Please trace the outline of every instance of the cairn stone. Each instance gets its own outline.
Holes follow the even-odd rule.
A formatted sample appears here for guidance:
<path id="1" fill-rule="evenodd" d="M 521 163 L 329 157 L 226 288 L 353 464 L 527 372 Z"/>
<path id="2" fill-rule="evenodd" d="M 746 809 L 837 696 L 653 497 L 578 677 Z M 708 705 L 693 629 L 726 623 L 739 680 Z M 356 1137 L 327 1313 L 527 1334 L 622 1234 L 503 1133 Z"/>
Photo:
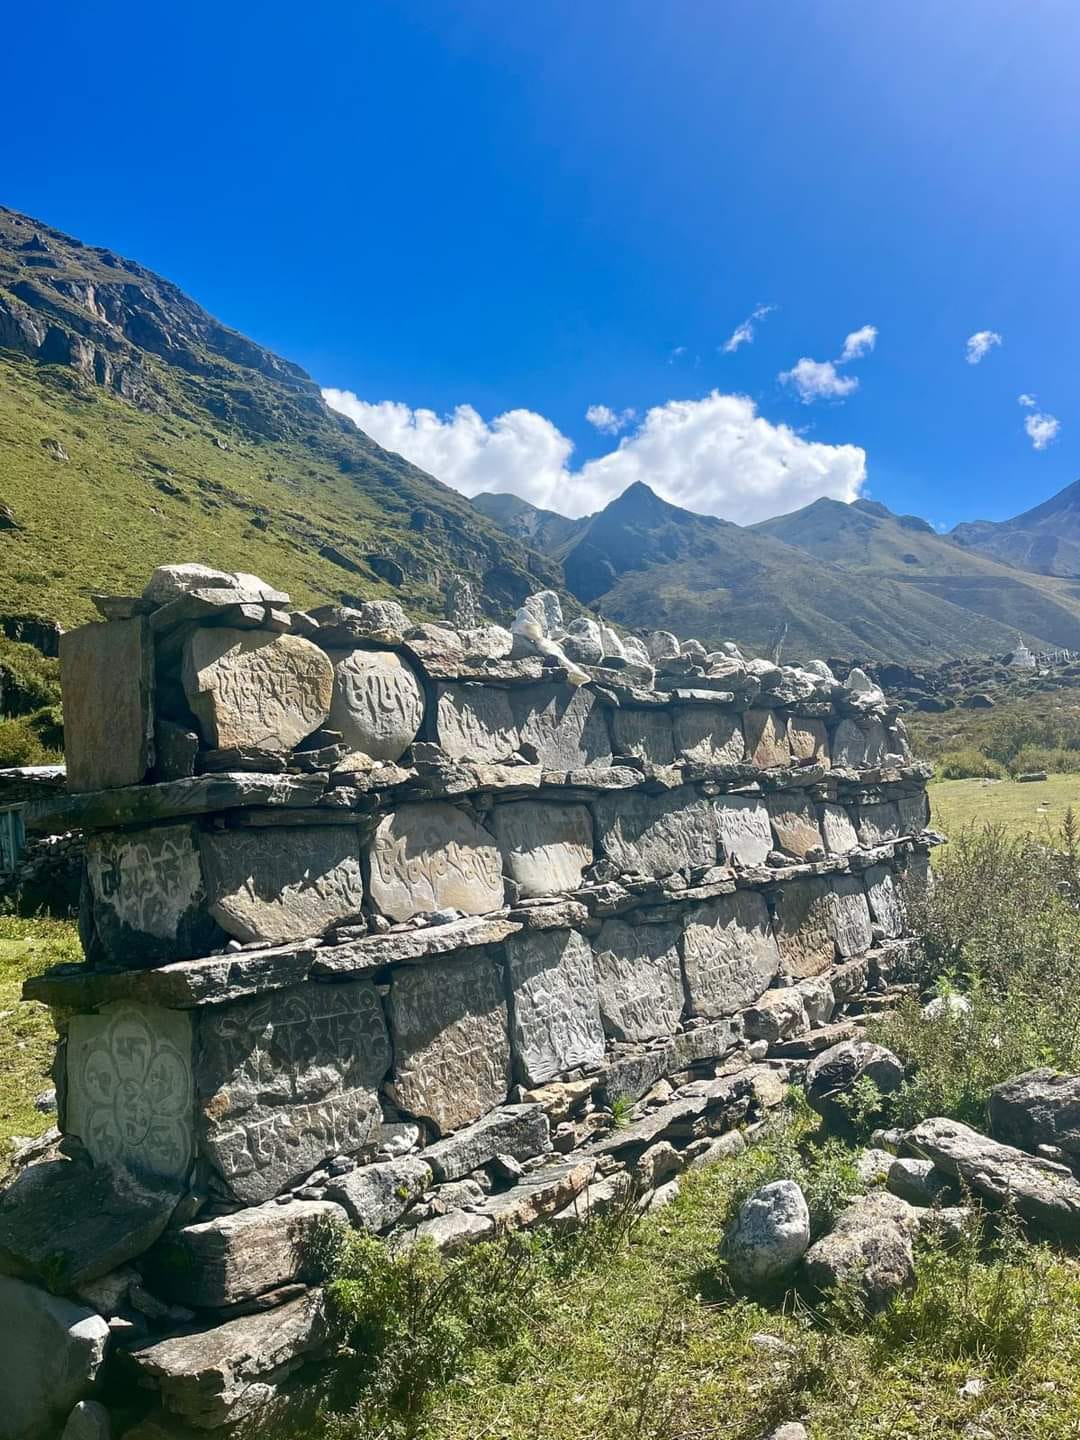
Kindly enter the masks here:
<path id="1" fill-rule="evenodd" d="M 59 1433 L 72 1409 L 91 1389 L 103 1364 L 110 1335 L 106 1321 L 91 1310 L 52 1295 L 16 1279 L 0 1276 L 0 1394 L 4 1398 L 0 1432 L 5 1440 L 40 1440 Z"/>

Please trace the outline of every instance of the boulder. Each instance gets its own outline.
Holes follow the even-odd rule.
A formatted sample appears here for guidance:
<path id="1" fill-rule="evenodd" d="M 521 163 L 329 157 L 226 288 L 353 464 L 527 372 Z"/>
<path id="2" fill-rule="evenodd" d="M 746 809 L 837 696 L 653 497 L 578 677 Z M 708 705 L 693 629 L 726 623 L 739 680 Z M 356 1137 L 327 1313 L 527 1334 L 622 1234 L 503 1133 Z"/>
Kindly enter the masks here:
<path id="1" fill-rule="evenodd" d="M 326 653 L 304 637 L 261 630 L 222 628 L 197 628 L 185 643 L 182 675 L 185 694 L 209 749 L 251 748 L 276 753 L 286 752 L 328 720 L 334 684 L 334 669 Z"/>
<path id="2" fill-rule="evenodd" d="M 0 1440 L 55 1440 L 73 1408 L 92 1386 L 105 1358 L 110 1332 L 106 1321 L 91 1310 L 56 1297 L 16 1279 L 0 1277 Z"/>
<path id="3" fill-rule="evenodd" d="M 912 1205 L 926 1207 L 948 1203 L 955 1199 L 957 1191 L 956 1184 L 930 1161 L 912 1158 L 899 1157 L 891 1159 L 886 1178 L 886 1189 Z"/>
<path id="4" fill-rule="evenodd" d="M 936 996 L 925 1005 L 922 1010 L 923 1019 L 929 1022 L 944 1021 L 959 1022 L 971 1014 L 973 1006 L 969 997 L 957 992 L 951 992 Z"/>
<path id="5" fill-rule="evenodd" d="M 824 1293 L 843 1286 L 849 1294 L 852 1290 L 869 1313 L 876 1313 L 886 1308 L 896 1296 L 913 1286 L 915 1278 L 912 1240 L 918 1229 L 918 1221 L 911 1207 L 893 1195 L 879 1191 L 858 1199 L 841 1214 L 830 1233 L 815 1243 L 806 1253 L 803 1268 L 806 1279 L 813 1288 Z"/>
<path id="6" fill-rule="evenodd" d="M 856 1084 L 865 1077 L 873 1083 L 883 1097 L 898 1090 L 905 1078 L 904 1066 L 897 1056 L 884 1047 L 865 1040 L 848 1040 L 833 1046 L 816 1057 L 809 1066 L 805 1078 L 806 1094 L 810 1105 L 832 1127 L 846 1134 L 851 1128 L 849 1112 L 844 1102 L 850 1097 Z"/>
<path id="7" fill-rule="evenodd" d="M 1042 1145 L 1058 1147 L 1072 1160 L 1080 1161 L 1080 1076 L 1063 1074 L 1048 1067 L 1025 1073 L 992 1089 L 989 1105 L 990 1130 L 997 1139 L 1033 1153 Z"/>
<path id="8" fill-rule="evenodd" d="M 346 747 L 380 761 L 391 762 L 398 760 L 415 738 L 424 716 L 424 698 L 419 680 L 407 663 L 395 652 L 355 649 L 329 652 L 334 668 L 334 682 L 329 718 L 330 728 L 341 732 Z"/>
<path id="9" fill-rule="evenodd" d="M 327 1186 L 327 1198 L 343 1206 L 355 1226 L 372 1233 L 381 1232 L 396 1222 L 432 1183 L 433 1173 L 430 1166 L 418 1154 L 360 1167 Z"/>
<path id="10" fill-rule="evenodd" d="M 61 1434 L 60 1440 L 111 1440 L 112 1428 L 108 1411 L 100 1402 L 93 1400 L 81 1400 L 73 1408 Z"/>
<path id="11" fill-rule="evenodd" d="M 562 642 L 562 647 L 569 658 L 581 664 L 596 666 L 600 664 L 604 654 L 603 642 L 600 625 L 591 618 L 580 616 L 572 622 Z"/>
<path id="12" fill-rule="evenodd" d="M 1074 1239 L 1080 1237 L 1080 1184 L 1067 1167 L 988 1138 L 966 1125 L 945 1118 L 933 1118 L 920 1123 L 904 1135 L 904 1148 L 913 1155 L 931 1160 L 938 1169 L 958 1178 L 990 1204 L 1012 1207 L 1022 1218 L 1051 1233 Z"/>
<path id="13" fill-rule="evenodd" d="M 806 1253 L 810 1240 L 810 1218 L 806 1200 L 800 1187 L 792 1180 L 777 1180 L 758 1189 L 743 1202 L 724 1240 L 724 1252 L 732 1279 L 741 1289 L 760 1289 L 770 1287 L 788 1278 Z"/>
<path id="14" fill-rule="evenodd" d="M 675 657 L 680 654 L 680 644 L 678 638 L 670 632 L 658 630 L 649 635 L 646 643 L 649 656 L 653 662 Z"/>

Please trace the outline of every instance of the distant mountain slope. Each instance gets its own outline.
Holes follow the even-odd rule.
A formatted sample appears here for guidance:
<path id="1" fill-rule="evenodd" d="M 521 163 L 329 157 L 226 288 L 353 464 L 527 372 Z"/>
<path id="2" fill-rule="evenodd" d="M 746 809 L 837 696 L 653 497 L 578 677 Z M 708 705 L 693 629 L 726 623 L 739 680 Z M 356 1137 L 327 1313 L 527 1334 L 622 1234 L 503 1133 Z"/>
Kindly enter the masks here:
<path id="1" fill-rule="evenodd" d="M 782 637 L 785 657 L 804 659 L 827 654 L 921 663 L 1012 650 L 1018 631 L 1034 645 L 1080 644 L 1080 598 L 1058 582 L 1020 575 L 985 557 L 966 555 L 914 517 L 893 517 L 883 506 L 820 501 L 791 516 L 749 528 L 672 506 L 640 482 L 584 522 L 554 552 L 562 563 L 569 589 L 593 608 L 633 629 L 667 628 L 712 644 L 731 637 L 765 653 Z"/>
<path id="2" fill-rule="evenodd" d="M 537 586 L 561 583 L 560 568 L 509 539 L 458 493 L 381 447 L 324 404 L 317 385 L 304 371 L 217 322 L 175 286 L 136 264 L 0 207 L 0 613 L 36 611 L 69 624 L 90 616 L 92 591 L 129 592 L 160 562 L 187 559 L 260 573 L 304 601 L 393 594 L 419 613 L 442 613 L 442 588 L 451 569 L 467 573 L 499 616 Z"/>
<path id="3" fill-rule="evenodd" d="M 1043 503 L 1005 522 L 978 521 L 960 524 L 953 529 L 949 538 L 966 549 L 979 552 L 1019 568 L 1051 576 L 1080 578 L 1080 481 L 1076 481 Z"/>
<path id="4" fill-rule="evenodd" d="M 556 554 L 587 524 L 587 520 L 573 520 L 551 511 L 535 507 L 514 494 L 484 492 L 473 497 L 472 502 L 477 509 L 501 529 L 522 543 L 549 554 Z"/>

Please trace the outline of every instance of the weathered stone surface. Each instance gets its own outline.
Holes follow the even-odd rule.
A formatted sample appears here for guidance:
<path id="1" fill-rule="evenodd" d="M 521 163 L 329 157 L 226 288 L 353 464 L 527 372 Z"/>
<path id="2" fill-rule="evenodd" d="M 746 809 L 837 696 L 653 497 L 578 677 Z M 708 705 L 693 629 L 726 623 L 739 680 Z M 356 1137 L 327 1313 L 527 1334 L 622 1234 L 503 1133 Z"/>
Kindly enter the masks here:
<path id="1" fill-rule="evenodd" d="M 321 935 L 332 926 L 357 916 L 364 903 L 358 832 L 351 827 L 330 825 L 218 831 L 201 835 L 200 846 L 210 913 L 226 932 L 244 942 L 278 943 Z"/>
<path id="2" fill-rule="evenodd" d="M 92 836 L 87 839 L 87 872 L 96 940 L 113 962 L 130 966 L 149 965 L 196 955 L 217 943 L 221 932 L 208 912 L 196 828 L 190 824 L 177 824 Z"/>
<path id="3" fill-rule="evenodd" d="M 596 1065 L 604 1056 L 604 1036 L 591 948 L 585 938 L 572 929 L 527 933 L 509 938 L 506 944 L 511 1000 L 511 1029 L 513 1054 L 521 1080 L 527 1085 L 538 1085 L 578 1066 Z"/>
<path id="4" fill-rule="evenodd" d="M 832 932 L 840 957 L 847 958 L 861 954 L 870 948 L 873 938 L 868 902 L 862 882 L 858 877 L 840 875 L 832 879 L 829 892 L 829 908 Z"/>
<path id="5" fill-rule="evenodd" d="M 193 562 L 157 566 L 142 593 L 143 599 L 156 606 L 162 606 L 179 597 L 194 591 L 211 588 L 242 592 L 257 597 L 270 605 L 288 605 L 290 597 L 287 593 L 274 588 L 255 575 L 245 572 L 227 572 Z"/>
<path id="6" fill-rule="evenodd" d="M 329 1199 L 343 1206 L 355 1226 L 373 1233 L 381 1232 L 396 1222 L 431 1184 L 433 1171 L 421 1156 L 405 1156 L 380 1163 L 362 1166 L 330 1184 L 326 1192 Z"/>
<path id="7" fill-rule="evenodd" d="M 64 1426 L 60 1440 L 112 1440 L 112 1426 L 108 1410 L 99 1401 L 85 1400 L 78 1402 L 73 1408 Z"/>
<path id="8" fill-rule="evenodd" d="M 61 681 L 64 699 L 64 747 L 68 789 L 77 792 L 140 783 L 153 761 L 153 661 L 147 621 L 142 617 L 129 619 L 89 624 L 61 634 L 59 645 Z"/>
<path id="9" fill-rule="evenodd" d="M 497 806 L 494 812 L 493 826 L 507 872 L 520 887 L 523 898 L 536 897 L 578 889 L 584 869 L 593 862 L 592 822 L 588 809 L 582 805 L 562 805 L 525 800 Z"/>
<path id="10" fill-rule="evenodd" d="M 859 806 L 859 835 L 861 844 L 871 848 L 897 838 L 903 832 L 899 812 L 895 803 L 886 802 L 880 804 Z"/>
<path id="11" fill-rule="evenodd" d="M 930 804 L 928 794 L 924 791 L 917 795 L 902 797 L 896 802 L 899 813 L 901 830 L 905 834 L 920 834 L 930 823 Z"/>
<path id="12" fill-rule="evenodd" d="M 408 664 L 395 652 L 356 649 L 328 652 L 335 671 L 329 717 L 330 728 L 341 732 L 345 746 L 381 761 L 397 761 L 414 740 L 424 717 L 424 700 L 420 682 Z"/>
<path id="13" fill-rule="evenodd" d="M 831 1022 L 836 1003 L 832 986 L 827 976 L 817 976 L 804 979 L 798 982 L 797 988 L 802 1000 L 811 1030 L 826 1026 Z"/>
<path id="14" fill-rule="evenodd" d="M 461 811 L 448 804 L 428 803 L 402 806 L 379 822 L 371 848 L 370 894 L 373 901 L 383 914 L 394 920 L 406 920 L 417 914 L 452 908 L 471 915 L 489 913 L 502 907 L 505 898 L 500 851 L 491 835 Z"/>
<path id="15" fill-rule="evenodd" d="M 434 719 L 435 739 L 453 760 L 478 759 L 492 761 L 505 758 L 517 748 L 520 740 L 508 690 L 479 683 L 437 685 Z"/>
<path id="16" fill-rule="evenodd" d="M 880 865 L 866 870 L 863 875 L 868 900 L 873 921 L 880 925 L 888 938 L 897 938 L 905 932 L 906 919 L 903 898 L 892 871 L 888 866 Z"/>
<path id="17" fill-rule="evenodd" d="M 797 859 L 805 859 L 810 853 L 824 848 L 815 808 L 807 798 L 798 792 L 781 792 L 766 797 L 765 803 L 770 819 L 777 849 Z"/>
<path id="18" fill-rule="evenodd" d="M 836 958 L 836 943 L 834 937 L 834 919 L 829 884 L 823 879 L 786 882 L 777 891 L 774 904 L 774 929 L 782 959 L 782 968 L 796 977 L 818 974 L 830 967 Z"/>
<path id="19" fill-rule="evenodd" d="M 886 1308 L 897 1295 L 913 1286 L 915 1278 L 912 1236 L 917 1227 L 908 1214 L 912 1208 L 893 1195 L 880 1191 L 859 1198 L 840 1215 L 831 1233 L 816 1242 L 805 1255 L 804 1272 L 810 1285 L 823 1293 L 839 1286 L 852 1287 L 869 1313 L 876 1313 Z"/>
<path id="20" fill-rule="evenodd" d="M 788 740 L 792 756 L 796 763 L 811 763 L 830 766 L 830 749 L 827 729 L 823 721 L 809 717 L 792 715 L 788 717 L 787 728 Z"/>
<path id="21" fill-rule="evenodd" d="M 905 1078 L 904 1066 L 897 1056 L 884 1047 L 865 1040 L 851 1040 L 835 1045 L 817 1056 L 806 1071 L 805 1084 L 808 1102 L 832 1127 L 846 1133 L 851 1128 L 851 1119 L 846 1103 L 857 1083 L 866 1077 L 884 1097 L 898 1090 Z"/>
<path id="22" fill-rule="evenodd" d="M 321 1278 L 332 1227 L 347 1224 L 344 1209 L 328 1201 L 291 1200 L 285 1204 L 271 1202 L 168 1231 L 140 1261 L 140 1269 L 155 1294 L 171 1302 L 198 1308 L 228 1306 L 296 1281 L 311 1282 Z"/>
<path id="23" fill-rule="evenodd" d="M 514 688 L 509 695 L 520 741 L 536 746 L 542 768 L 554 770 L 569 770 L 611 765 L 613 756 L 604 708 L 591 688 L 582 687 L 572 690 L 565 685 L 552 684 Z"/>
<path id="24" fill-rule="evenodd" d="M 766 991 L 756 1003 L 745 1010 L 743 1019 L 746 1035 L 751 1040 L 760 1039 L 772 1044 L 803 1033 L 807 1030 L 809 1024 L 802 995 L 796 987 L 784 987 Z"/>
<path id="25" fill-rule="evenodd" d="M 655 765 L 673 764 L 675 754 L 671 713 L 665 709 L 655 708 L 649 709 L 621 707 L 610 712 L 614 749 L 617 755 L 634 756 Z"/>
<path id="26" fill-rule="evenodd" d="M 526 1228 L 568 1205 L 590 1182 L 595 1174 L 596 1162 L 591 1158 L 576 1157 L 565 1161 L 553 1161 L 529 1173 L 525 1179 L 508 1191 L 488 1198 L 478 1214 L 491 1220 L 496 1234 L 511 1230 Z"/>
<path id="27" fill-rule="evenodd" d="M 120 1001 L 96 1013 L 75 1015 L 70 1022 L 65 1052 L 66 1097 L 64 1111 L 64 1130 L 79 1137 L 96 1164 L 119 1166 L 130 1173 L 180 1183 L 187 1179 L 194 1153 L 194 1091 L 192 1075 L 192 1022 L 188 1014 Z"/>
<path id="28" fill-rule="evenodd" d="M 277 1385 L 303 1356 L 316 1354 L 327 1345 L 331 1332 L 321 1291 L 312 1291 L 280 1307 L 237 1318 L 195 1333 L 174 1335 L 131 1352 L 131 1357 L 143 1380 L 158 1388 L 165 1409 L 201 1430 L 240 1421 L 272 1399 Z"/>
<path id="29" fill-rule="evenodd" d="M 389 1009 L 395 1061 L 393 1091 L 398 1105 L 411 1115 L 429 1120 L 442 1132 L 456 1130 L 506 1100 L 510 1081 L 510 1052 L 507 1007 L 500 976 L 494 963 L 481 954 L 431 967 L 401 967 L 391 978 Z"/>
<path id="30" fill-rule="evenodd" d="M 847 854 L 858 847 L 859 841 L 854 825 L 848 812 L 844 807 L 834 804 L 822 804 L 821 809 L 821 828 L 826 850 L 831 854 Z"/>
<path id="31" fill-rule="evenodd" d="M 686 916 L 683 946 L 684 971 L 691 1014 L 709 1017 L 731 1014 L 755 1002 L 766 991 L 778 971 L 780 958 L 766 903 L 756 892 L 740 891 L 694 908 Z"/>
<path id="32" fill-rule="evenodd" d="M 764 802 L 760 798 L 725 795 L 713 801 L 719 843 L 724 856 L 742 867 L 752 867 L 764 864 L 773 844 L 769 815 Z"/>
<path id="33" fill-rule="evenodd" d="M 724 1252 L 732 1279 L 740 1288 L 759 1289 L 777 1284 L 792 1274 L 806 1252 L 810 1239 L 810 1220 L 808 1207 L 801 1189 L 793 1180 L 781 1179 L 759 1188 L 742 1204 L 724 1242 Z"/>
<path id="34" fill-rule="evenodd" d="M 214 1188 L 246 1204 L 258 1204 L 296 1183 L 333 1155 L 354 1153 L 365 1144 L 381 1119 L 376 1092 L 392 1059 L 379 993 L 368 980 L 355 980 L 332 985 L 310 983 L 200 1013 L 196 1087 L 200 1149 Z"/>
<path id="35" fill-rule="evenodd" d="M 861 717 L 857 719 L 845 719 L 837 726 L 832 738 L 832 758 L 834 767 L 857 769 L 883 765 L 886 753 L 886 734 L 882 722 L 872 717 Z"/>
<path id="36" fill-rule="evenodd" d="M 886 1184 L 889 1191 L 910 1204 L 925 1207 L 951 1203 L 956 1199 L 957 1189 L 955 1182 L 928 1160 L 894 1157 L 887 1173 Z"/>
<path id="37" fill-rule="evenodd" d="M 685 869 L 715 864 L 716 854 L 716 822 L 711 803 L 688 787 L 654 796 L 639 793 L 603 795 L 596 803 L 594 810 L 597 845 L 620 870 L 642 872 L 660 877 Z"/>
<path id="38" fill-rule="evenodd" d="M 679 947 L 682 933 L 680 924 L 630 924 L 618 918 L 605 921 L 594 943 L 594 963 L 603 1024 L 607 1033 L 617 1040 L 638 1041 L 673 1033 L 681 1022 L 684 1000 Z"/>
<path id="39" fill-rule="evenodd" d="M 748 710 L 743 716 L 746 756 L 758 768 L 772 768 L 788 766 L 792 760 L 787 735 L 787 724 L 784 716 L 775 710 Z"/>
<path id="40" fill-rule="evenodd" d="M 1041 1145 L 1057 1147 L 1071 1157 L 1080 1157 L 1080 1077 L 1061 1073 L 1048 1067 L 1027 1072 L 992 1089 L 989 1105 L 990 1126 L 995 1137 L 1002 1142 L 1033 1152 Z"/>
<path id="41" fill-rule="evenodd" d="M 906 1133 L 903 1143 L 906 1151 L 932 1161 L 938 1169 L 958 1178 L 991 1204 L 1011 1206 L 1021 1217 L 1053 1233 L 1072 1238 L 1080 1237 L 1080 1184 L 1066 1167 L 1031 1155 L 1019 1149 L 985 1137 L 964 1124 L 936 1117 L 922 1122 Z"/>
<path id="42" fill-rule="evenodd" d="M 34 1280 L 58 1292 L 68 1292 L 105 1274 L 147 1250 L 164 1230 L 180 1196 L 180 1188 L 139 1181 L 121 1171 L 59 1159 L 27 1166 L 0 1196 L 0 1272 Z"/>
<path id="43" fill-rule="evenodd" d="M 393 1253 L 404 1252 L 425 1241 L 430 1241 L 441 1254 L 455 1254 L 473 1244 L 490 1237 L 494 1234 L 494 1223 L 490 1216 L 457 1210 L 422 1222 L 413 1228 L 397 1232 L 388 1242 Z"/>
<path id="44" fill-rule="evenodd" d="M 707 764 L 729 764 L 741 762 L 744 758 L 746 748 L 739 714 L 707 706 L 675 707 L 673 714 L 673 733 L 676 752 L 684 759 Z"/>
<path id="45" fill-rule="evenodd" d="M 303 637 L 266 631 L 196 628 L 184 646 L 183 688 L 207 746 L 219 749 L 248 746 L 272 752 L 285 752 L 328 720 L 333 687 L 333 666 L 324 651 Z"/>
<path id="46" fill-rule="evenodd" d="M 437 1181 L 443 1183 L 460 1179 L 499 1155 L 508 1155 L 521 1161 L 551 1150 L 548 1116 L 539 1102 L 501 1106 L 468 1127 L 438 1141 L 423 1151 L 423 1159 L 430 1166 Z"/>
<path id="47" fill-rule="evenodd" d="M 4 1440 L 52 1440 L 59 1433 L 72 1407 L 85 1396 L 99 1373 L 106 1351 L 110 1333 L 106 1321 L 89 1309 L 55 1297 L 13 1278 L 0 1277 L 0 1436 Z"/>

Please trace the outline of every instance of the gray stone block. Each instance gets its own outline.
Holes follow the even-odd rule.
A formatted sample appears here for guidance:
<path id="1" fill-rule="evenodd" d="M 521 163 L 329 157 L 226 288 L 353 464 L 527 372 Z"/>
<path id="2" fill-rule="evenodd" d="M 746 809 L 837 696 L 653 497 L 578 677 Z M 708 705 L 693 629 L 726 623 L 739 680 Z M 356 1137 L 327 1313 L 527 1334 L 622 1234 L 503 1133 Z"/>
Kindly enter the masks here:
<path id="1" fill-rule="evenodd" d="M 859 847 L 859 839 L 847 809 L 840 805 L 826 803 L 821 806 L 821 828 L 826 850 L 831 854 L 847 854 Z"/>
<path id="2" fill-rule="evenodd" d="M 153 661 L 147 621 L 142 617 L 85 625 L 61 635 L 59 645 L 61 683 L 64 700 L 64 741 L 67 789 L 74 791 L 90 791 L 140 783 L 153 761 Z"/>
<path id="3" fill-rule="evenodd" d="M 592 689 L 586 686 L 575 688 L 562 684 L 518 687 L 510 691 L 510 701 L 520 741 L 536 746 L 543 769 L 562 770 L 609 766 L 613 757 L 605 710 Z"/>
<path id="4" fill-rule="evenodd" d="M 765 802 L 771 822 L 777 849 L 799 860 L 804 859 L 811 852 L 824 848 L 822 836 L 818 825 L 816 808 L 802 792 L 788 792 L 782 791 L 767 797 Z"/>
<path id="5" fill-rule="evenodd" d="M 524 933 L 506 941 L 511 1002 L 511 1032 L 514 1058 L 523 1083 L 538 1085 L 578 1066 L 596 1065 L 604 1056 L 604 1036 L 591 948 L 585 938 L 571 929 Z"/>
<path id="6" fill-rule="evenodd" d="M 898 838 L 903 830 L 899 811 L 897 805 L 891 801 L 872 805 L 861 805 L 858 810 L 859 820 L 859 837 L 862 845 L 871 848 Z"/>
<path id="7" fill-rule="evenodd" d="M 667 765 L 673 763 L 675 756 L 672 717 L 669 711 L 658 707 L 649 709 L 622 707 L 609 711 L 615 754 L 625 756 L 633 756 L 655 765 Z"/>
<path id="8" fill-rule="evenodd" d="M 736 713 L 709 706 L 675 707 L 673 714 L 673 732 L 675 749 L 683 759 L 705 764 L 736 764 L 744 759 L 746 749 L 740 716 Z"/>
<path id="9" fill-rule="evenodd" d="M 774 902 L 774 930 L 782 958 L 782 969 L 797 977 L 819 974 L 829 968 L 836 960 L 835 923 L 828 882 L 820 879 L 785 882 L 777 891 Z"/>
<path id="10" fill-rule="evenodd" d="M 812 763 L 828 767 L 830 763 L 830 748 L 827 728 L 822 720 L 809 717 L 792 715 L 788 717 L 787 728 L 788 740 L 792 756 L 796 763 Z"/>
<path id="11" fill-rule="evenodd" d="M 582 805 L 564 805 L 525 800 L 497 806 L 493 816 L 493 826 L 507 874 L 520 886 L 523 898 L 544 896 L 578 889 L 584 869 L 592 863 L 594 857 L 592 823 L 588 809 Z"/>
<path id="12" fill-rule="evenodd" d="M 417 914 L 452 908 L 471 915 L 491 913 L 505 903 L 501 854 L 492 836 L 461 810 L 443 802 L 404 805 L 380 821 L 370 848 L 370 892 L 372 901 L 383 914 L 394 920 L 406 920 Z"/>
<path id="13" fill-rule="evenodd" d="M 313 643 L 298 636 L 267 631 L 201 627 L 193 632 L 184 647 L 183 684 L 188 703 L 200 726 L 203 739 L 210 749 L 250 748 L 284 753 L 327 721 L 333 688 L 333 667 L 326 654 Z"/>
<path id="14" fill-rule="evenodd" d="M 667 793 L 651 796 L 637 792 L 603 795 L 594 806 L 597 846 L 621 870 L 642 872 L 660 877 L 682 870 L 715 864 L 716 855 L 716 822 L 711 802 L 687 787 Z"/>
<path id="15" fill-rule="evenodd" d="M 768 810 L 760 798 L 725 795 L 713 800 L 719 844 L 726 858 L 742 868 L 763 865 L 773 846 L 773 839 Z"/>
<path id="16" fill-rule="evenodd" d="M 96 1378 L 104 1360 L 110 1333 L 105 1320 L 90 1310 L 13 1279 L 0 1276 L 0 1440 L 54 1440 L 74 1405 L 86 1395 Z"/>
<path id="17" fill-rule="evenodd" d="M 776 768 L 788 766 L 791 762 L 791 752 L 787 735 L 787 725 L 785 717 L 776 710 L 747 710 L 743 719 L 747 759 L 758 768 Z"/>
<path id="18" fill-rule="evenodd" d="M 779 968 L 780 956 L 766 904 L 759 894 L 749 891 L 740 891 L 694 908 L 686 917 L 683 947 L 684 966 L 690 1013 L 711 1018 L 734 1013 L 754 1003 L 768 988 Z"/>
<path id="19" fill-rule="evenodd" d="M 902 895 L 891 868 L 883 864 L 869 869 L 863 875 L 872 918 L 884 931 L 887 938 L 898 938 L 904 933 L 906 923 L 905 908 Z"/>
<path id="20" fill-rule="evenodd" d="M 362 1166 L 327 1186 L 327 1197 L 344 1207 L 355 1226 L 372 1233 L 379 1233 L 394 1224 L 432 1183 L 433 1172 L 422 1156 L 406 1156 L 384 1162 Z"/>
<path id="21" fill-rule="evenodd" d="M 460 1179 L 501 1154 L 523 1161 L 551 1150 L 549 1120 L 540 1103 L 502 1106 L 465 1128 L 438 1141 L 422 1152 L 423 1160 L 430 1166 L 437 1181 L 443 1183 Z"/>
<path id="22" fill-rule="evenodd" d="M 481 684 L 437 684 L 433 719 L 434 739 L 453 760 L 471 759 L 497 761 L 513 753 L 520 741 L 508 689 Z"/>
<path id="23" fill-rule="evenodd" d="M 631 924 L 619 918 L 605 921 L 594 943 L 594 964 L 604 1030 L 616 1040 L 637 1041 L 674 1033 L 680 1025 L 684 1007 L 684 993 L 680 956 L 681 924 Z"/>
<path id="24" fill-rule="evenodd" d="M 398 1105 L 409 1114 L 430 1121 L 439 1131 L 448 1132 L 467 1124 L 506 1100 L 510 1082 L 510 1054 L 507 1007 L 501 977 L 495 964 L 482 953 L 428 967 L 401 967 L 391 977 L 389 1009 L 394 1056 L 393 1094 Z"/>
<path id="25" fill-rule="evenodd" d="M 271 944 L 320 936 L 334 925 L 358 916 L 364 901 L 358 830 L 347 826 L 304 826 L 211 832 L 201 836 L 200 846 L 210 913 L 227 933 L 246 943 L 258 941 Z"/>

